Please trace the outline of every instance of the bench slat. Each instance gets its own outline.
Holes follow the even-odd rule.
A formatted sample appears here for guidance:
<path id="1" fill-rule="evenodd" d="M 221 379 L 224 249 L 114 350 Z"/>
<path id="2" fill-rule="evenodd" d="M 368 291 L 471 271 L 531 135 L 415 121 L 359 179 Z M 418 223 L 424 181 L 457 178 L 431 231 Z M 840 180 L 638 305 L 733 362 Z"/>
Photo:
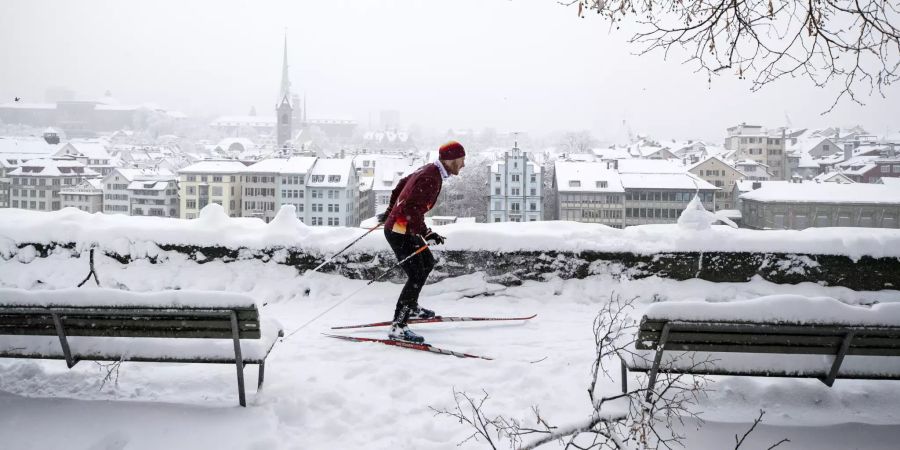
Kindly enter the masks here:
<path id="1" fill-rule="evenodd" d="M 52 309 L 59 316 L 67 336 L 151 337 L 160 338 L 195 338 L 228 339 L 233 338 L 231 328 L 231 309 L 197 308 L 105 308 L 91 307 L 67 308 Z M 0 335 L 33 335 L 38 336 L 57 335 L 57 330 L 49 309 L 42 307 L 0 307 Z M 236 311 L 240 339 L 260 339 L 259 315 L 257 308 L 244 308 Z"/>
<path id="2" fill-rule="evenodd" d="M 142 329 L 175 328 L 185 328 L 231 330 L 230 320 L 209 318 L 185 317 L 109 317 L 72 316 L 60 316 L 64 323 L 66 328 L 103 328 L 108 327 Z M 51 315 L 41 316 L 27 316 L 23 315 L 5 316 L 0 313 L 0 329 L 7 327 L 34 328 L 55 327 Z M 239 322 L 239 330 L 256 330 L 259 326 L 258 321 L 245 321 Z"/>
<path id="3" fill-rule="evenodd" d="M 781 334 L 749 334 L 727 333 L 708 333 L 677 331 L 670 331 L 667 342 L 667 349 L 676 344 L 690 345 L 709 344 L 713 343 L 724 345 L 746 346 L 769 345 L 780 345 L 792 347 L 814 347 L 837 351 L 843 343 L 844 336 L 824 336 Z M 900 335 L 895 338 L 877 336 L 855 335 L 851 343 L 850 349 L 863 348 L 887 348 L 900 349 Z M 647 350 L 654 349 L 660 338 L 660 333 L 652 332 L 640 332 L 635 348 Z"/>

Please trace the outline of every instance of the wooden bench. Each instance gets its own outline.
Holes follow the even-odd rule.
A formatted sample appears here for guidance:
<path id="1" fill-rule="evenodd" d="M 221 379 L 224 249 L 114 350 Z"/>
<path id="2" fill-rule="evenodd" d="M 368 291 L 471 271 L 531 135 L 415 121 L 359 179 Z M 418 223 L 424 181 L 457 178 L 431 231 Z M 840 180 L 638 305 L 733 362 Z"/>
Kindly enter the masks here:
<path id="1" fill-rule="evenodd" d="M 246 406 L 243 369 L 246 364 L 258 364 L 258 389 L 262 387 L 265 370 L 265 360 L 277 339 L 284 334 L 280 329 L 268 330 L 266 343 L 259 340 L 263 335 L 258 311 L 255 305 L 236 307 L 140 306 L 132 303 L 127 306 L 89 305 L 70 306 L 60 305 L 30 305 L 19 302 L 4 305 L 3 290 L 0 294 L 0 357 L 17 358 L 64 359 L 69 369 L 82 360 L 192 363 L 218 363 L 235 364 L 237 373 L 239 402 L 241 406 Z M 233 352 L 227 344 L 210 345 L 210 339 L 232 340 Z M 149 338 L 180 339 L 180 342 L 130 338 Z M 251 345 L 250 352 L 242 351 L 242 339 L 245 346 Z M 190 343 L 184 339 L 204 340 Z"/>
<path id="2" fill-rule="evenodd" d="M 893 357 L 900 356 L 900 327 L 878 326 L 851 326 L 843 324 L 805 324 L 686 320 L 668 320 L 644 316 L 640 324 L 635 347 L 639 354 L 619 355 L 622 362 L 622 380 L 623 392 L 627 391 L 627 371 L 649 372 L 647 400 L 651 398 L 658 373 L 679 373 L 699 375 L 722 375 L 796 377 L 817 378 L 831 388 L 836 378 L 859 379 L 900 379 L 900 360 L 894 358 L 874 364 L 863 362 L 846 371 L 841 370 L 847 356 L 876 356 Z M 806 363 L 811 362 L 809 357 L 798 356 L 775 364 L 766 358 L 743 357 L 736 364 L 710 359 L 663 362 L 664 352 L 691 352 L 799 355 L 834 355 L 830 360 L 821 360 L 821 364 L 805 364 L 797 359 L 806 358 Z M 640 356 L 641 350 L 655 352 L 652 359 Z"/>

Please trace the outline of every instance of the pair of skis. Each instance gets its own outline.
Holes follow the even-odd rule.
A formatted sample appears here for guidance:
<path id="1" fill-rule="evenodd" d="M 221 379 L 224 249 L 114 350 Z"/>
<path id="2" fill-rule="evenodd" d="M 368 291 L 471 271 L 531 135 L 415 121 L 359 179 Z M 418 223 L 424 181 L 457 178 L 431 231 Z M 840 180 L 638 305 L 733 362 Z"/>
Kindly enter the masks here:
<path id="1" fill-rule="evenodd" d="M 440 348 L 424 343 L 418 343 L 400 340 L 371 338 L 331 334 L 326 333 L 325 336 L 333 338 L 355 342 L 370 342 L 445 355 L 455 356 L 461 358 L 473 358 L 489 360 L 493 358 L 476 355 Z M 529 320 L 537 316 L 532 314 L 531 316 L 515 317 L 466 317 L 438 316 L 427 319 L 410 319 L 407 324 L 422 324 L 452 322 L 471 322 L 494 321 L 520 321 Z M 390 326 L 393 322 L 387 321 L 356 325 L 332 327 L 333 330 L 355 329 Z"/>

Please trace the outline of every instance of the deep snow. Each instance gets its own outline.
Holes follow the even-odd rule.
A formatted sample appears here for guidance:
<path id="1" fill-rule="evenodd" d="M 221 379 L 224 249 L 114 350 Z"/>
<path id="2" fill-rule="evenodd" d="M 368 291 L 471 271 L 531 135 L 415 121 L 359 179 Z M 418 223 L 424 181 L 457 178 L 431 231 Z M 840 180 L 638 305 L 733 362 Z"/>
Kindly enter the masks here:
<path id="1" fill-rule="evenodd" d="M 486 283 L 481 273 L 446 280 L 424 287 L 422 304 L 446 315 L 512 315 L 538 313 L 538 317 L 526 323 L 425 325 L 414 328 L 435 345 L 495 357 L 495 361 L 466 360 L 371 344 L 343 342 L 321 336 L 330 326 L 383 320 L 391 314 L 400 285 L 376 283 L 284 342 L 276 345 L 268 361 L 266 384 L 262 393 L 248 392 L 249 408 L 238 408 L 233 365 L 123 363 L 117 383 L 101 386 L 104 370 L 86 361 L 67 371 L 63 361 L 0 360 L 0 431 L 4 448 L 23 449 L 68 448 L 105 449 L 207 448 L 276 449 L 311 448 L 452 449 L 471 432 L 449 417 L 435 417 L 429 407 L 451 407 L 453 388 L 474 394 L 489 391 L 488 413 L 527 418 L 534 404 L 551 423 L 568 423 L 584 418 L 590 407 L 586 392 L 593 353 L 592 322 L 601 305 L 613 295 L 639 298 L 638 316 L 652 300 L 729 302 L 769 295 L 828 296 L 849 304 L 897 301 L 898 291 L 862 292 L 813 284 L 782 286 L 757 279 L 747 283 L 712 283 L 700 280 L 677 281 L 653 278 L 628 282 L 604 275 L 582 280 L 531 282 L 507 289 Z M 831 390 L 817 380 L 717 377 L 701 407 L 707 423 L 697 432 L 689 421 L 687 449 L 733 448 L 733 433 L 743 432 L 761 408 L 767 411 L 763 426 L 746 448 L 765 448 L 785 436 L 793 441 L 778 448 L 894 448 L 900 433 L 900 382 L 839 380 Z M 290 267 L 253 260 L 199 264 L 175 257 L 158 266 L 141 259 L 125 266 L 101 255 L 95 264 L 102 284 L 139 292 L 175 288 L 240 292 L 269 303 L 263 313 L 276 317 L 290 331 L 366 284 L 332 275 L 299 275 Z M 86 261 L 61 252 L 48 258 L 0 259 L 0 288 L 57 289 L 75 286 L 87 272 Z M 604 393 L 615 393 L 620 388 L 616 373 L 600 385 Z M 384 336 L 386 329 L 353 331 L 360 336 Z M 255 366 L 247 367 L 247 377 L 255 380 Z M 470 440 L 462 448 L 483 448 Z M 488 290 L 496 295 L 467 297 Z"/>

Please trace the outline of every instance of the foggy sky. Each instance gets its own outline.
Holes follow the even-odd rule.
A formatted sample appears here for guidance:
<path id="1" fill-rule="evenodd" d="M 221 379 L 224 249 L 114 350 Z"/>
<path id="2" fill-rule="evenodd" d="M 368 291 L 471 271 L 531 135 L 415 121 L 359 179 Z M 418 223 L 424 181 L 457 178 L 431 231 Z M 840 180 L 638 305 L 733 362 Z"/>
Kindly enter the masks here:
<path id="1" fill-rule="evenodd" d="M 293 91 L 307 97 L 310 118 L 354 117 L 365 128 L 381 109 L 398 110 L 403 124 L 418 124 L 437 132 L 452 128 L 493 128 L 539 134 L 557 130 L 587 129 L 603 139 L 619 137 L 624 119 L 635 132 L 649 133 L 657 137 L 722 139 L 726 127 L 744 121 L 771 127 L 784 125 L 788 116 L 795 127 L 862 125 L 879 134 L 900 131 L 900 87 L 888 88 L 888 98 L 865 97 L 866 107 L 844 102 L 832 114 L 821 116 L 835 95 L 799 80 L 787 80 L 757 93 L 749 92 L 750 84 L 729 74 L 708 84 L 706 77 L 674 57 L 664 62 L 661 55 L 633 56 L 638 49 L 626 43 L 626 31 L 610 31 L 607 23 L 595 17 L 577 18 L 575 9 L 559 6 L 555 0 L 466 0 L 442 1 L 391 0 L 221 1 L 70 1 L 24 0 L 4 1 L 0 21 L 0 104 L 18 96 L 29 102 L 43 102 L 46 88 L 62 86 L 75 90 L 80 99 L 100 98 L 107 89 L 124 104 L 151 102 L 195 116 L 246 115 L 253 105 L 260 115 L 272 115 L 280 80 L 283 37 L 286 28 Z"/>

